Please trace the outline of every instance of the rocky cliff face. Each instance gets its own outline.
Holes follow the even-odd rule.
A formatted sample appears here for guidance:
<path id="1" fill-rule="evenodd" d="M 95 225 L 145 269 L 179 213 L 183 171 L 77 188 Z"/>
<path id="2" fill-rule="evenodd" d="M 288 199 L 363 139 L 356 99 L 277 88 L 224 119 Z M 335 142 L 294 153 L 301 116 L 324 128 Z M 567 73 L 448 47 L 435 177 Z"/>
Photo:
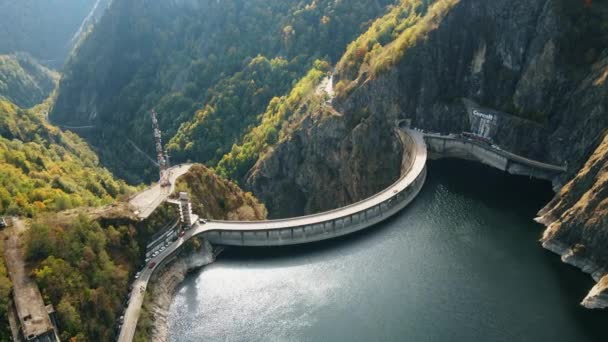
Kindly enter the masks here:
<path id="1" fill-rule="evenodd" d="M 569 175 L 573 175 L 584 161 L 604 127 L 608 127 L 607 97 L 608 52 L 585 46 L 581 47 L 581 55 L 588 55 L 584 61 L 572 55 L 570 50 L 578 44 L 571 32 L 577 30 L 575 21 L 566 15 L 562 0 L 505 1 L 463 0 L 454 4 L 436 26 L 403 53 L 403 57 L 381 74 L 372 74 L 364 61 L 358 70 L 348 92 L 339 93 L 333 105 L 340 114 L 321 119 L 318 111 L 305 113 L 300 128 L 259 161 L 250 174 L 248 185 L 268 206 L 272 216 L 284 216 L 328 209 L 364 198 L 390 183 L 398 173 L 398 151 L 391 132 L 396 120 L 411 119 L 412 125 L 426 130 L 458 133 L 468 131 L 483 133 L 504 149 L 542 161 L 569 165 Z M 343 67 L 345 56 L 338 66 L 336 78 L 339 82 L 350 77 Z M 375 53 L 371 49 L 364 60 L 372 60 Z M 491 117 L 485 129 L 482 116 Z"/>
<path id="2" fill-rule="evenodd" d="M 586 307 L 594 308 L 601 307 L 608 307 L 608 272 L 608 251 L 606 247 L 608 243 L 608 133 L 586 163 L 575 177 L 563 187 L 551 202 L 539 212 L 541 216 L 536 220 L 548 226 L 541 240 L 544 247 L 561 255 L 563 261 L 580 268 L 584 271 L 591 274 L 598 284 L 583 302 Z M 599 281 L 604 276 L 605 280 Z"/>
<path id="3" fill-rule="evenodd" d="M 370 196 L 395 181 L 399 175 L 402 151 L 402 146 L 393 132 L 394 126 L 392 122 L 376 117 L 364 117 L 354 126 L 344 117 L 328 109 L 317 108 L 313 111 L 305 114 L 292 134 L 265 157 L 260 159 L 251 172 L 246 185 L 268 206 L 271 217 L 291 217 L 340 207 Z"/>
<path id="4" fill-rule="evenodd" d="M 606 83 L 599 81 L 606 69 L 607 53 L 588 64 L 578 65 L 568 57 L 568 50 L 577 45 L 566 33 L 575 30 L 574 24 L 563 16 L 559 1 L 491 1 L 463 0 L 453 7 L 436 29 L 428 34 L 427 38 L 407 51 L 402 59 L 392 68 L 374 79 L 368 78 L 338 105 L 343 113 L 350 113 L 367 107 L 373 116 L 411 118 L 413 125 L 427 130 L 453 132 L 470 131 L 481 133 L 479 114 L 493 116 L 487 135 L 503 148 L 530 157 L 560 164 L 570 161 L 574 173 L 608 121 L 606 110 Z"/>
<path id="5" fill-rule="evenodd" d="M 592 309 L 603 309 L 608 307 L 608 276 L 604 276 L 591 290 L 587 296 L 584 299 L 581 304 L 587 308 Z"/>
<path id="6" fill-rule="evenodd" d="M 433 131 L 459 133 L 468 130 L 485 136 L 504 149 L 539 160 L 568 166 L 568 172 L 554 182 L 557 190 L 582 169 L 576 178 L 562 189 L 558 198 L 548 206 L 545 222 L 550 225 L 544 239 L 546 246 L 559 245 L 557 252 L 572 251 L 566 258 L 574 262 L 580 254 L 593 261 L 595 270 L 608 267 L 606 208 L 606 162 L 608 148 L 602 147 L 586 162 L 608 124 L 608 51 L 605 43 L 608 30 L 601 22 L 606 22 L 608 11 L 606 4 L 553 0 L 464 0 L 458 1 L 436 0 L 438 7 L 420 11 L 418 19 L 410 19 L 410 26 L 399 31 L 399 18 L 408 17 L 406 7 L 392 18 L 384 17 L 353 44 L 338 65 L 335 77 L 338 94 L 332 105 L 339 114 L 320 116 L 319 110 L 301 114 L 302 125 L 259 160 L 250 173 L 246 184 L 268 207 L 272 216 L 286 216 L 329 209 L 362 199 L 389 184 L 397 176 L 399 151 L 390 132 L 397 120 L 410 119 L 413 126 Z M 404 46 L 396 55 L 395 46 Z M 585 22 L 599 24 L 586 27 Z"/>

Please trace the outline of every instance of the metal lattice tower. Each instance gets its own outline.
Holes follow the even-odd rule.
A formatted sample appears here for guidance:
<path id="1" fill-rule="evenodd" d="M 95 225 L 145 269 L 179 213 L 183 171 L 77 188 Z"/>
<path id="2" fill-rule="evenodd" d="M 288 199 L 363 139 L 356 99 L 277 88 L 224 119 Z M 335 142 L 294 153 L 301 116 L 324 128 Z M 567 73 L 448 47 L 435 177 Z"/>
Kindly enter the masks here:
<path id="1" fill-rule="evenodd" d="M 161 186 L 169 186 L 170 184 L 168 169 L 169 169 L 168 158 L 168 153 L 165 151 L 163 149 L 161 137 L 161 131 L 158 123 L 156 110 L 152 109 L 151 112 L 151 116 L 153 128 L 153 132 L 155 140 L 155 145 L 157 157 L 157 162 L 159 166 L 159 182 Z"/>

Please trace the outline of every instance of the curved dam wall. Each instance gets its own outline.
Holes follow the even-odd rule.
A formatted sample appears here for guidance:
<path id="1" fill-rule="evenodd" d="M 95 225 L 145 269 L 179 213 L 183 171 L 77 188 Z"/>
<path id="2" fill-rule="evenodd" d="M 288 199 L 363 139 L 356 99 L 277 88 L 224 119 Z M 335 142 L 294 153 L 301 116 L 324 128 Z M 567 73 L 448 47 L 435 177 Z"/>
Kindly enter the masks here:
<path id="1" fill-rule="evenodd" d="M 367 228 L 384 220 L 406 207 L 416 196 L 423 186 L 426 175 L 426 167 L 416 182 L 397 194 L 393 199 L 358 213 L 344 216 L 340 218 L 302 226 L 263 230 L 225 231 L 219 230 L 203 233 L 204 237 L 213 244 L 240 246 L 277 246 L 307 243 L 329 239 L 352 233 Z"/>
<path id="2" fill-rule="evenodd" d="M 154 272 L 177 258 L 180 248 L 193 237 L 202 236 L 213 244 L 241 246 L 275 246 L 299 244 L 334 238 L 367 228 L 392 216 L 409 204 L 420 191 L 425 181 L 427 172 L 426 168 L 427 150 L 422 133 L 410 130 L 396 130 L 395 133 L 403 144 L 403 152 L 400 178 L 386 189 L 362 201 L 334 210 L 312 215 L 280 220 L 258 221 L 247 222 L 239 221 L 199 221 L 181 237 L 149 262 L 147 267 L 142 269 L 140 277 L 134 281 L 129 304 L 124 315 L 124 322 L 117 340 L 123 342 L 132 341 L 148 283 Z"/>
<path id="3" fill-rule="evenodd" d="M 426 147 L 421 134 L 417 132 L 398 130 L 395 132 L 403 145 L 403 153 L 400 178 L 388 188 L 369 198 L 351 205 L 334 210 L 313 215 L 281 220 L 247 222 L 209 221 L 205 225 L 205 231 L 200 232 L 207 240 L 213 244 L 239 246 L 276 246 L 306 243 L 334 238 L 361 230 L 376 224 L 395 214 L 406 206 L 414 199 L 421 189 L 426 178 Z"/>
<path id="4" fill-rule="evenodd" d="M 455 158 L 476 161 L 509 173 L 515 175 L 522 175 L 551 181 L 555 180 L 557 176 L 566 171 L 565 167 L 553 165 L 525 158 L 506 151 L 477 142 L 452 136 L 444 136 L 433 134 L 425 134 L 424 138 L 429 151 L 429 155 L 430 159 Z"/>

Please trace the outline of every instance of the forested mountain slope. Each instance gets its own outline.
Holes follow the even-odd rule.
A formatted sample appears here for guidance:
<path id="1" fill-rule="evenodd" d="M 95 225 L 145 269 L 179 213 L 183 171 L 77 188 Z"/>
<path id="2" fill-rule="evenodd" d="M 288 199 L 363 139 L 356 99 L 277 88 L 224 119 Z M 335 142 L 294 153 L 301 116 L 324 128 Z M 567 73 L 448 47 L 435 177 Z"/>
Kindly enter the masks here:
<path id="1" fill-rule="evenodd" d="M 144 246 L 154 233 L 177 215 L 175 207 L 165 206 L 144 222 L 137 221 L 125 200 L 135 189 L 114 178 L 110 172 L 100 166 L 97 156 L 83 140 L 71 132 L 64 132 L 47 122 L 42 114 L 46 112 L 52 98 L 33 108 L 25 110 L 5 100 L 0 100 L 0 216 L 8 215 L 32 217 L 30 228 L 23 235 L 28 270 L 39 286 L 45 302 L 53 304 L 56 310 L 61 340 L 72 341 L 110 341 L 113 337 L 115 324 L 122 311 L 130 280 L 144 258 Z M 177 189 L 189 191 L 195 195 L 194 210 L 211 218 L 250 220 L 266 218 L 266 208 L 249 193 L 245 193 L 236 185 L 218 177 L 210 169 L 196 165 L 178 180 Z M 6 320 L 11 288 L 1 253 L 0 256 L 0 341 L 8 340 L 10 331 Z"/>
<path id="2" fill-rule="evenodd" d="M 20 54 L 0 55 L 0 98 L 4 98 L 23 108 L 29 108 L 42 102 L 48 97 L 55 87 L 59 77 L 58 74 L 41 65 L 27 54 L 19 53 Z"/>
<path id="3" fill-rule="evenodd" d="M 138 221 L 129 210 L 125 202 L 117 202 L 113 205 L 100 208 L 81 208 L 48 215 L 41 215 L 33 220 L 26 237 L 27 258 L 32 268 L 32 274 L 46 300 L 54 305 L 58 315 L 61 339 L 65 341 L 114 341 L 114 329 L 119 318 L 124 312 L 125 299 L 134 274 L 141 268 L 145 255 L 145 245 L 154 233 L 178 217 L 177 208 L 172 205 L 164 205 L 145 221 Z M 177 180 L 178 189 L 191 191 L 195 199 L 193 211 L 213 219 L 225 219 L 256 220 L 265 219 L 266 211 L 263 205 L 249 193 L 245 193 L 236 185 L 218 177 L 210 170 L 200 165 L 194 165 L 190 171 Z M 2 272 L 0 267 L 0 294 L 3 289 Z"/>
<path id="4" fill-rule="evenodd" d="M 72 46 L 74 37 L 83 21 L 91 11 L 98 0 L 0 0 L 0 12 L 2 16 L 0 23 L 0 54 L 7 54 L 17 52 L 27 52 L 45 64 L 61 67 Z M 100 2 L 107 3 L 108 0 L 100 0 Z"/>
<path id="5" fill-rule="evenodd" d="M 214 164 L 237 142 L 248 127 L 259 123 L 259 117 L 273 97 L 287 93 L 292 86 L 319 57 L 335 61 L 343 53 L 347 43 L 368 27 L 369 21 L 384 13 L 392 0 L 343 1 L 325 0 L 285 0 L 167 1 L 147 2 L 136 0 L 115 0 L 93 31 L 82 44 L 67 67 L 51 117 L 54 122 L 73 126 L 94 125 L 97 129 L 86 134 L 86 139 L 99 149 L 102 160 L 114 171 L 133 182 L 154 177 L 153 167 L 126 142 L 126 136 L 150 154 L 153 150 L 148 112 L 154 106 L 160 114 L 166 142 L 171 140 L 170 149 L 179 161 L 190 159 Z"/>
<path id="6" fill-rule="evenodd" d="M 46 122 L 38 112 L 45 112 L 44 105 L 32 110 L 24 110 L 5 100 L 0 100 L 0 214 L 32 216 L 41 212 L 57 211 L 82 206 L 92 206 L 110 203 L 116 198 L 133 190 L 122 181 L 114 179 L 111 173 L 100 166 L 97 156 L 83 140 L 71 132 L 63 132 Z"/>

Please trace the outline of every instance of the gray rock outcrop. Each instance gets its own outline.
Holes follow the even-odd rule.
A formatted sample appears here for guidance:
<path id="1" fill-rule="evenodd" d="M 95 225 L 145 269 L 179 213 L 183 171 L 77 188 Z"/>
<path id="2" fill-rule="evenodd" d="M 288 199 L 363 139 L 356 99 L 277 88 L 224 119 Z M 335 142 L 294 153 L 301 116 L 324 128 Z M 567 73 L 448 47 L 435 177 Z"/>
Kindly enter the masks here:
<path id="1" fill-rule="evenodd" d="M 543 238 L 543 246 L 564 256 L 564 260 L 600 277 L 608 266 L 608 243 L 606 163 L 608 148 L 601 148 L 589 159 L 608 127 L 608 48 L 589 44 L 591 38 L 582 33 L 580 19 L 598 9 L 581 7 L 575 16 L 570 8 L 578 4 L 562 0 L 461 0 L 451 7 L 438 25 L 403 53 L 403 57 L 385 71 L 373 76 L 362 67 L 357 76 L 350 70 L 336 72 L 335 81 L 352 80 L 348 92 L 338 93 L 333 103 L 334 110 L 319 109 L 300 114 L 302 123 L 290 136 L 264 155 L 249 173 L 247 188 L 266 204 L 272 217 L 280 217 L 317 212 L 348 204 L 373 194 L 392 182 L 398 173 L 398 146 L 390 132 L 398 120 L 409 119 L 414 127 L 437 132 L 453 133 L 470 132 L 482 133 L 503 149 L 537 160 L 567 166 L 568 171 L 555 181 L 556 190 L 568 183 L 542 212 L 539 221 L 549 227 Z M 600 306 L 596 290 L 586 306 Z M 484 117 L 491 118 L 489 124 L 482 123 Z"/>

